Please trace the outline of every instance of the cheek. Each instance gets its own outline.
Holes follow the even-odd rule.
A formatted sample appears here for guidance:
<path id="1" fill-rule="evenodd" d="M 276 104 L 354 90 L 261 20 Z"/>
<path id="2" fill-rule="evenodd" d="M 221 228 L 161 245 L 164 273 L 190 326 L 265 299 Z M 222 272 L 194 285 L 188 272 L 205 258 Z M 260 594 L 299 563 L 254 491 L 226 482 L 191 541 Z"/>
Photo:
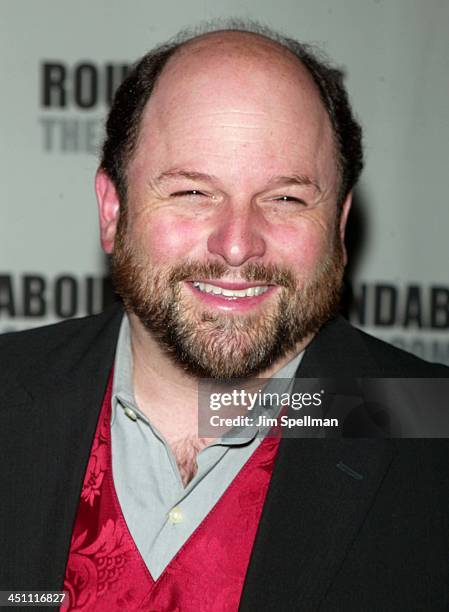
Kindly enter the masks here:
<path id="1" fill-rule="evenodd" d="M 330 231 L 325 229 L 320 225 L 305 223 L 300 227 L 290 227 L 276 228 L 275 235 L 272 236 L 276 244 L 276 254 L 278 261 L 284 263 L 295 271 L 300 276 L 306 276 L 310 273 L 313 273 L 331 251 L 332 247 L 332 243 L 329 237 Z"/>
<path id="2" fill-rule="evenodd" d="M 145 230 L 139 230 L 139 241 L 146 253 L 153 261 L 161 264 L 171 262 L 180 263 L 189 257 L 193 258 L 199 254 L 202 239 L 201 230 L 197 222 L 186 219 L 170 219 L 153 217 L 145 226 Z"/>

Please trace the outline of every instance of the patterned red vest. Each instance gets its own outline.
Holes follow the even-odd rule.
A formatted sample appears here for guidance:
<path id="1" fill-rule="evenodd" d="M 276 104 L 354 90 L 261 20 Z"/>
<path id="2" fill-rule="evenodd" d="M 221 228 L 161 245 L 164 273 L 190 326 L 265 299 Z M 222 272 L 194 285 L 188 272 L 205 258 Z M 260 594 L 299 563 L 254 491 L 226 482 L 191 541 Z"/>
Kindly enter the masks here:
<path id="1" fill-rule="evenodd" d="M 158 612 L 235 612 L 238 608 L 247 569 L 278 446 L 279 439 L 275 437 L 266 438 L 243 467 L 218 502 L 165 569 L 157 581 L 153 580 L 129 532 L 118 501 L 112 478 L 110 424 L 112 379 L 111 375 L 102 407 L 91 451 L 75 522 L 63 589 L 69 592 L 69 610 L 88 612 L 129 612 L 133 611 Z"/>

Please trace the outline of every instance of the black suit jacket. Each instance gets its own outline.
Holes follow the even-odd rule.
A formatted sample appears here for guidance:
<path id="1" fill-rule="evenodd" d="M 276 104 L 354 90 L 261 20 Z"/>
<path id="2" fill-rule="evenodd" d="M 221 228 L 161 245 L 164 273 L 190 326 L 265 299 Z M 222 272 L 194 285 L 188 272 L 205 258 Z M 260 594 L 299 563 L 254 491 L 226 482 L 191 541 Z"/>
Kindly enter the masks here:
<path id="1" fill-rule="evenodd" d="M 447 440 L 398 440 L 380 438 L 374 439 L 282 439 L 258 530 L 243 591 L 240 611 L 366 611 L 381 612 L 449 610 L 449 445 Z M 1 454 L 0 555 L 0 590 L 58 590 L 62 588 L 72 528 L 94 433 L 114 355 L 122 312 L 117 305 L 104 314 L 15 334 L 0 335 L 0 450 Z M 300 368 L 300 377 L 448 377 L 448 368 L 427 363 L 364 334 L 339 317 L 325 325 L 307 350 Z M 360 476 L 356 478 L 336 467 L 343 462 Z"/>

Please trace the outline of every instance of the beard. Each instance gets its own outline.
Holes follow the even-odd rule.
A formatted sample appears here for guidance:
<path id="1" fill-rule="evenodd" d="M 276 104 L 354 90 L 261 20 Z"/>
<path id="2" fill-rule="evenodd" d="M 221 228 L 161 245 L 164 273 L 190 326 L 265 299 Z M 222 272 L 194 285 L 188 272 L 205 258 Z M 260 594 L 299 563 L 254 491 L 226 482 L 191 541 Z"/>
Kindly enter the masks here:
<path id="1" fill-rule="evenodd" d="M 187 261 L 175 266 L 155 266 L 139 246 L 128 237 L 124 223 L 119 223 L 112 261 L 112 278 L 116 291 L 122 299 L 126 310 L 135 314 L 166 355 L 187 373 L 197 377 L 224 380 L 254 376 L 265 370 L 297 348 L 299 344 L 315 333 L 338 312 L 344 269 L 343 251 L 339 238 L 335 235 L 331 251 L 320 264 L 312 278 L 301 280 L 286 266 L 248 262 L 239 271 L 239 280 L 261 284 L 278 285 L 277 295 L 268 296 L 253 314 L 219 312 L 195 303 L 191 296 L 187 298 L 182 288 L 184 281 L 232 278 L 232 271 L 224 263 Z"/>

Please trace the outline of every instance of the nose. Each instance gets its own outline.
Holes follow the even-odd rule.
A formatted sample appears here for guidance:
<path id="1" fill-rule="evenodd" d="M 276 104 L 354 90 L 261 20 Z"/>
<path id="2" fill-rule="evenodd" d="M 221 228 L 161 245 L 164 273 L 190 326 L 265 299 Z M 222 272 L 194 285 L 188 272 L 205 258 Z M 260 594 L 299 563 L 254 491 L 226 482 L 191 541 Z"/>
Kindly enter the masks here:
<path id="1" fill-rule="evenodd" d="M 252 258 L 262 258 L 266 251 L 266 243 L 263 234 L 264 221 L 260 213 L 249 206 L 245 208 L 231 204 L 217 221 L 209 236 L 207 244 L 210 253 L 221 257 L 229 266 L 240 266 Z"/>

